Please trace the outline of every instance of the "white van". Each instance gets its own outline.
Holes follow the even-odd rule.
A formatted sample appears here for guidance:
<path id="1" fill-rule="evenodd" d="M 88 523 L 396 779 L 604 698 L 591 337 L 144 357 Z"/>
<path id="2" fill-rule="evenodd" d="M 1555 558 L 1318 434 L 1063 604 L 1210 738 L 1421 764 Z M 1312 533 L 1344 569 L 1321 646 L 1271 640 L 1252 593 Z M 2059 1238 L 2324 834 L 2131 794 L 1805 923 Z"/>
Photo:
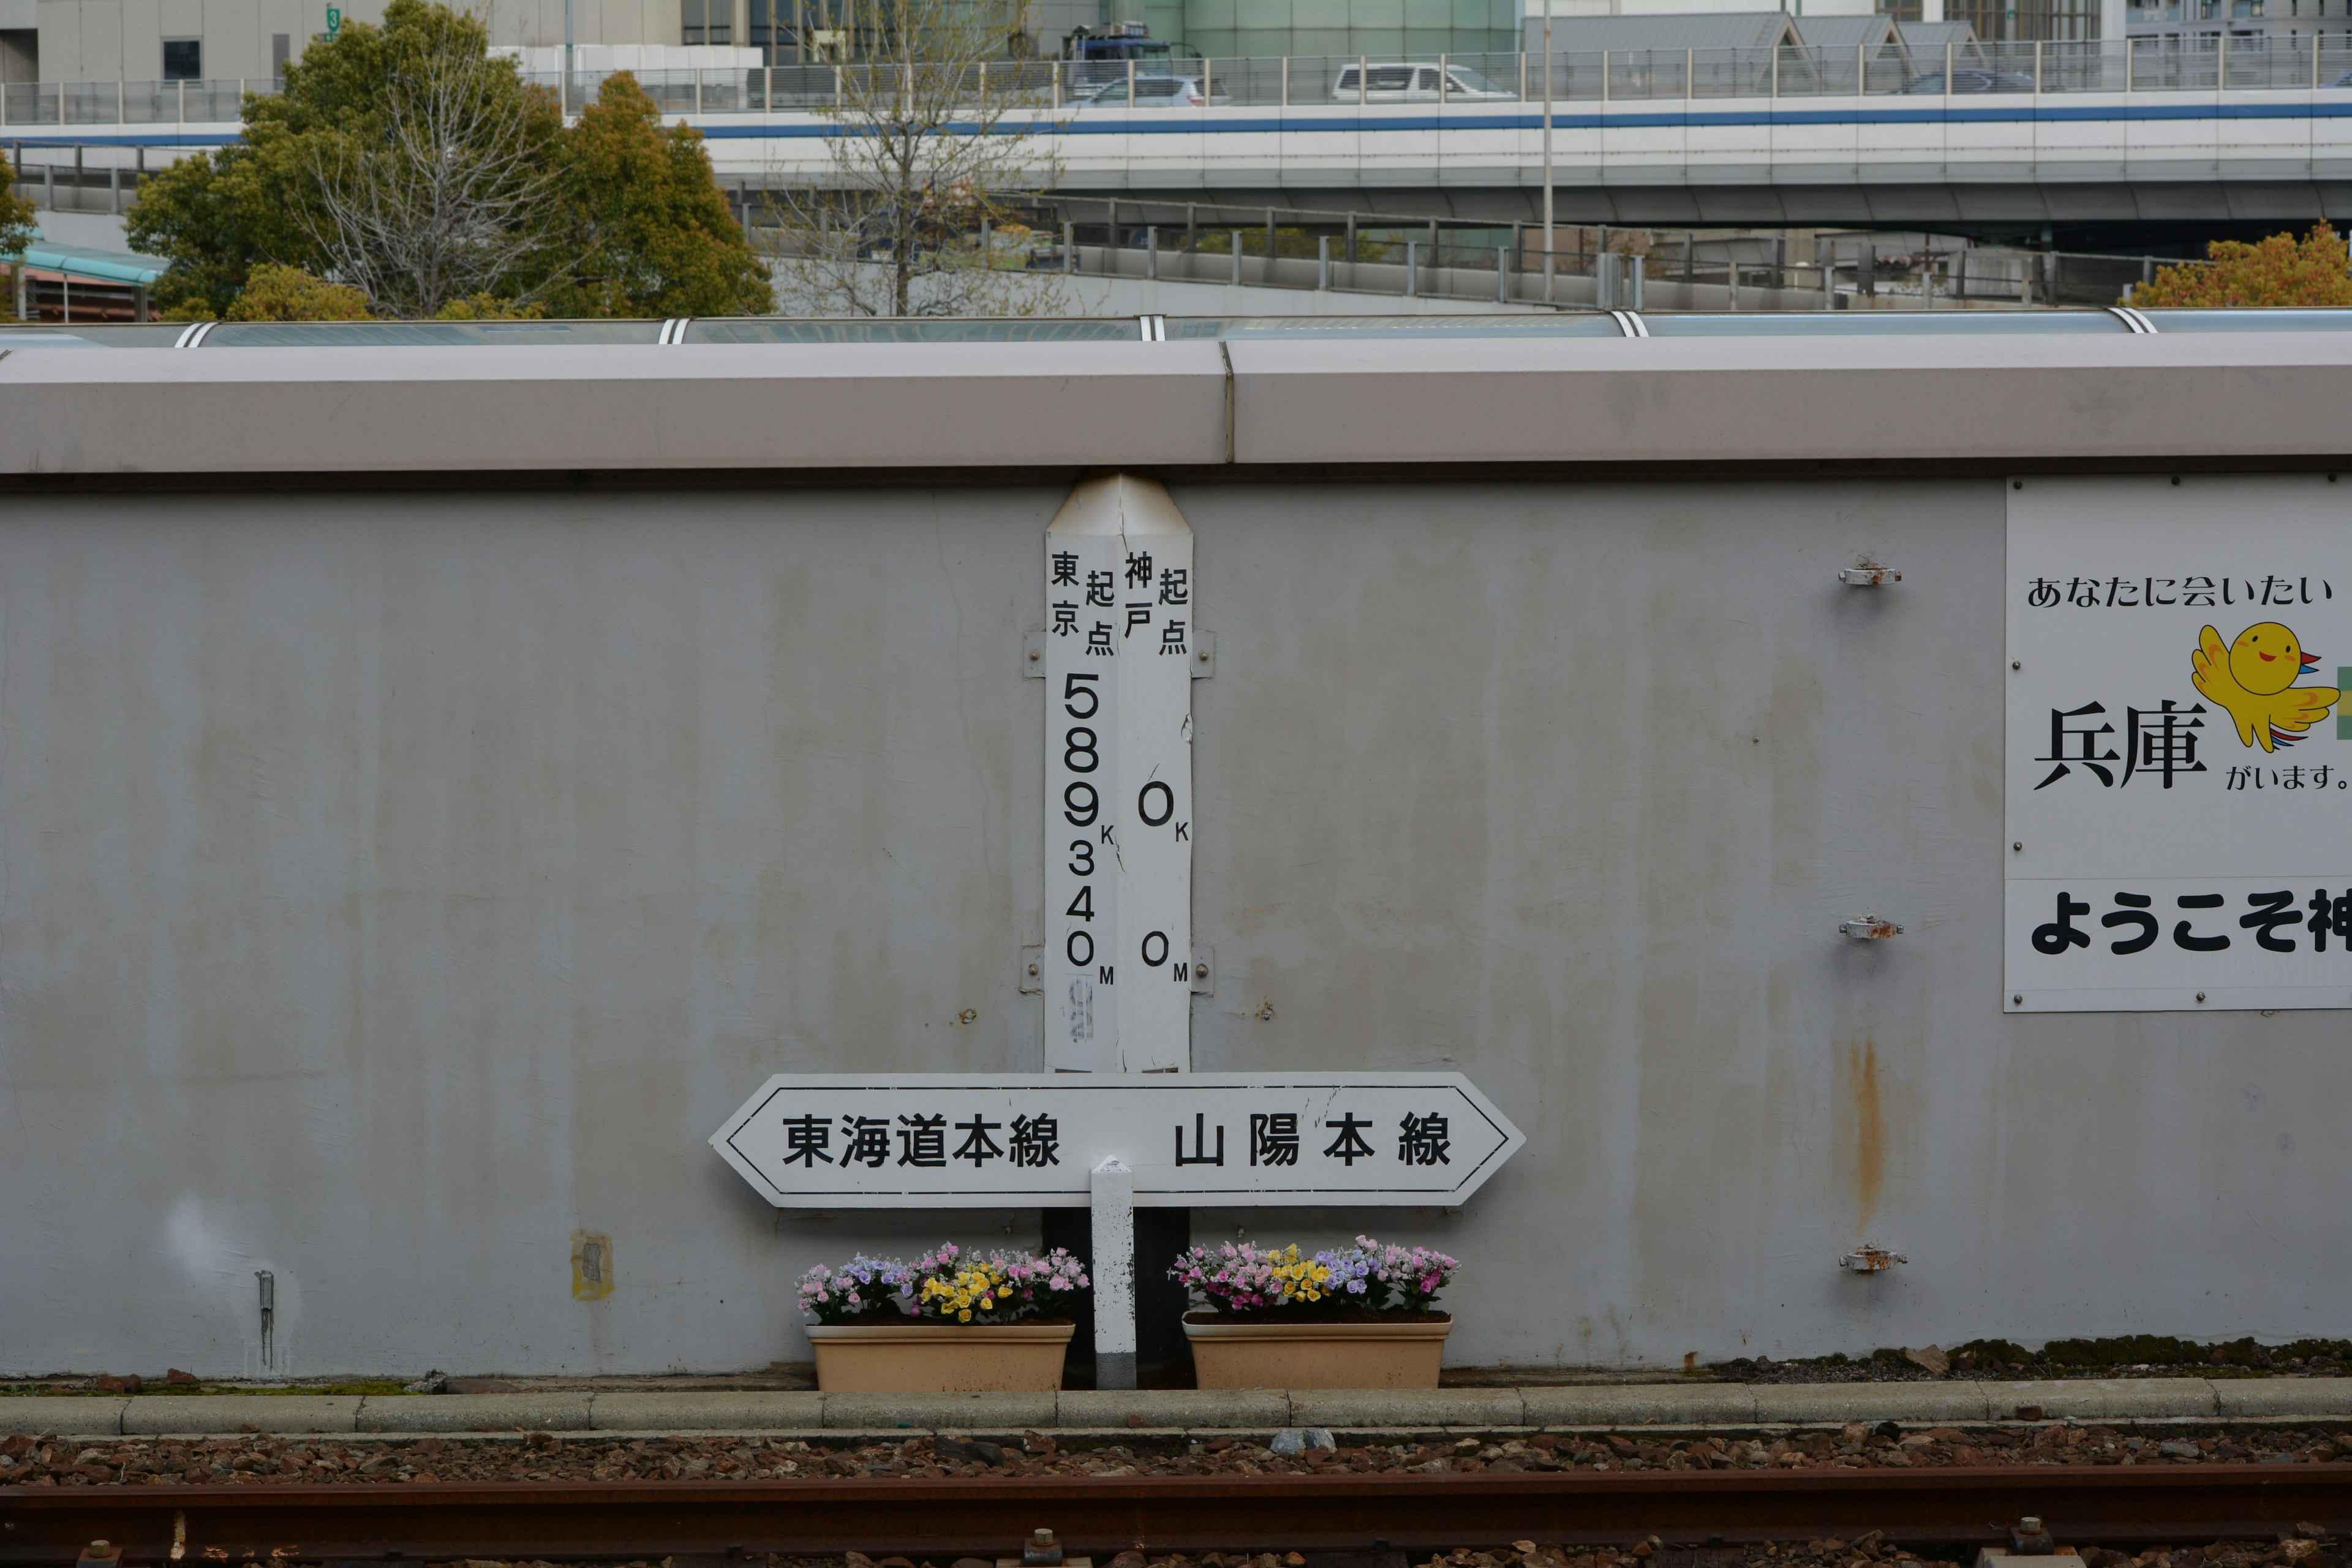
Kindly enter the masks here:
<path id="1" fill-rule="evenodd" d="M 1349 65 L 1340 69 L 1332 90 L 1333 101 L 1379 103 L 1500 100 L 1517 97 L 1476 70 L 1458 64 L 1445 67 L 1446 80 L 1441 91 L 1440 67 L 1434 63 L 1370 63 L 1363 67 Z M 1369 81 L 1360 84 L 1360 71 Z"/>

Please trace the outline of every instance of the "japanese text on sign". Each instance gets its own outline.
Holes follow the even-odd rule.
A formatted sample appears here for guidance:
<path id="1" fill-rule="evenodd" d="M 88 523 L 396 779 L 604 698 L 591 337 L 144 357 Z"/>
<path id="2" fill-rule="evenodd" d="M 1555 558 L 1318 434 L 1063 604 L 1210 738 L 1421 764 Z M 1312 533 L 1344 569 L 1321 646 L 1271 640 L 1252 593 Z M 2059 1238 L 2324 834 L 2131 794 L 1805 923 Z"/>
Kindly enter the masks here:
<path id="1" fill-rule="evenodd" d="M 1064 1070 L 1163 1071 L 1187 1068 L 1192 965 L 1190 901 L 1192 822 L 1190 699 L 1193 604 L 1192 534 L 1162 488 L 1121 475 L 1080 484 L 1047 531 L 1045 547 L 1046 784 L 1045 994 L 1046 1064 Z"/>
<path id="2" fill-rule="evenodd" d="M 1112 1154 L 1134 1169 L 1138 1203 L 1452 1203 L 1476 1188 L 1524 1140 L 1501 1113 L 1458 1074 L 1279 1075 L 1091 1078 L 1049 1075 L 777 1076 L 762 1087 L 711 1141 L 737 1170 L 778 1205 L 861 1206 L 913 1202 L 971 1205 L 1085 1200 L 1092 1167 Z"/>
<path id="3" fill-rule="evenodd" d="M 2318 477 L 2032 479 L 2009 487 L 2007 826 L 2004 1004 L 2010 1010 L 2352 1006 L 2352 850 L 2341 830 L 2352 801 L 2352 724 L 2340 716 L 2345 687 L 2352 685 L 2352 598 L 2336 594 L 2337 578 L 2352 583 L 2352 540 L 2343 515 L 2352 498 Z"/>

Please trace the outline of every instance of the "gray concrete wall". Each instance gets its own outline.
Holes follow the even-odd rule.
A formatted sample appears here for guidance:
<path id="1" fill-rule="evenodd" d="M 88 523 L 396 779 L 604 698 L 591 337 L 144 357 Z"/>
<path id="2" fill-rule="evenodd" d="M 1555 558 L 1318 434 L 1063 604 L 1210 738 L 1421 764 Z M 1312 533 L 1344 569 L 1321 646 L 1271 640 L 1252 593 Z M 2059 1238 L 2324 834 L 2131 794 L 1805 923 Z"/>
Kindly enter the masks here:
<path id="1" fill-rule="evenodd" d="M 1035 1215 L 776 1215 L 704 1146 L 708 1131 L 769 1071 L 1037 1068 L 1039 1002 L 1015 991 L 1014 950 L 1039 931 L 1042 688 L 1017 673 L 1056 485 L 818 490 L 0 497 L 0 1369 L 259 1372 L 254 1269 L 276 1275 L 278 1373 L 716 1370 L 804 1358 L 789 1289 L 800 1268 L 865 1247 L 1034 1238 Z M 2352 1090 L 2340 1014 L 2003 1016 L 1999 1001 L 2002 489 L 1990 477 L 1895 481 L 1208 483 L 1181 486 L 1219 670 L 1197 687 L 1195 928 L 1222 969 L 1193 1025 L 1202 1068 L 1460 1068 L 1521 1121 L 1530 1144 L 1464 1212 L 1199 1214 L 1195 1232 L 1322 1241 L 1368 1228 L 1461 1255 L 1454 1362 L 1621 1363 L 2066 1333 L 2338 1334 L 2347 1219 L 2330 1132 Z M 609 1234 L 618 1286 L 608 1300 L 572 1299 L 574 1230 Z M 1831 576 L 1864 551 L 1904 569 L 1900 589 L 1857 594 Z M 1839 1274 L 1835 1255 L 1870 1239 L 1912 1258 L 1886 1279 Z M 1868 907 L 1908 926 L 1895 942 L 1850 943 L 1834 923 Z"/>

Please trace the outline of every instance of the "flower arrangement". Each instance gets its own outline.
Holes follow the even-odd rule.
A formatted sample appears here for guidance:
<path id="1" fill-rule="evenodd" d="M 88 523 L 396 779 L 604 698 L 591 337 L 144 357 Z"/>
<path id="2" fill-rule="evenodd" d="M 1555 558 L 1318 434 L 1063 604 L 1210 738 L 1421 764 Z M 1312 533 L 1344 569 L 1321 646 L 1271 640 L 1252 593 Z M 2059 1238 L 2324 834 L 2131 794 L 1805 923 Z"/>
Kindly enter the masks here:
<path id="1" fill-rule="evenodd" d="M 921 1257 L 907 1267 L 906 1288 L 912 1300 L 912 1315 L 929 1321 L 969 1322 L 1007 1322 L 1028 1317 L 1066 1315 L 1090 1283 L 1078 1258 L 1059 1247 L 1041 1256 L 1017 1251 L 966 1256 L 951 1243 Z"/>
<path id="2" fill-rule="evenodd" d="M 968 1255 L 954 1244 L 946 1244 L 909 1262 L 860 1255 L 836 1268 L 820 1264 L 806 1271 L 799 1284 L 799 1304 L 821 1325 L 843 1325 L 898 1321 L 1001 1324 L 1033 1318 L 1069 1316 L 1077 1295 L 1091 1287 L 1081 1262 L 1065 1249 L 1054 1249 L 1041 1256 L 1016 1250 Z"/>
<path id="3" fill-rule="evenodd" d="M 799 1303 L 819 1324 L 843 1325 L 887 1313 L 896 1302 L 905 1265 L 893 1260 L 872 1258 L 860 1253 L 837 1269 L 820 1264 L 806 1271 L 799 1283 Z"/>
<path id="4" fill-rule="evenodd" d="M 1197 1246 L 1180 1257 L 1170 1275 L 1222 1313 L 1232 1315 L 1337 1316 L 1362 1311 L 1425 1314 L 1434 1310 L 1434 1298 L 1459 1267 L 1458 1260 L 1430 1248 L 1382 1243 L 1360 1236 L 1353 1247 L 1328 1249 L 1305 1258 L 1295 1243 L 1279 1249 L 1263 1249 L 1227 1241 L 1214 1248 Z"/>

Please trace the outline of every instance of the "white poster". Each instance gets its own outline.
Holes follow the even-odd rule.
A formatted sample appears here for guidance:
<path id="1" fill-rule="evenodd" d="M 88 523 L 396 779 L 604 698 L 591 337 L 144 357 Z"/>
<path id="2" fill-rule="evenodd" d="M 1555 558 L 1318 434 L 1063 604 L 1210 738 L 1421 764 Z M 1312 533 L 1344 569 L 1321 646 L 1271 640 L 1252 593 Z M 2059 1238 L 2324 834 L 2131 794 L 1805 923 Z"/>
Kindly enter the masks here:
<path id="1" fill-rule="evenodd" d="M 1195 635 L 1192 532 L 1165 489 L 1154 481 L 1120 475 L 1081 482 L 1048 527 L 1045 555 L 1046 621 L 1045 1063 L 1061 1071 L 1157 1072 L 1188 1068 L 1192 972 L 1190 881 L 1192 846 L 1191 686 Z"/>
<path id="2" fill-rule="evenodd" d="M 2352 686 L 2352 486 L 2315 476 L 2212 477 L 2012 479 L 2008 491 L 2005 997 L 2008 1011 L 2341 1007 L 2352 1005 L 2352 725 L 2338 715 L 2341 689 Z"/>

